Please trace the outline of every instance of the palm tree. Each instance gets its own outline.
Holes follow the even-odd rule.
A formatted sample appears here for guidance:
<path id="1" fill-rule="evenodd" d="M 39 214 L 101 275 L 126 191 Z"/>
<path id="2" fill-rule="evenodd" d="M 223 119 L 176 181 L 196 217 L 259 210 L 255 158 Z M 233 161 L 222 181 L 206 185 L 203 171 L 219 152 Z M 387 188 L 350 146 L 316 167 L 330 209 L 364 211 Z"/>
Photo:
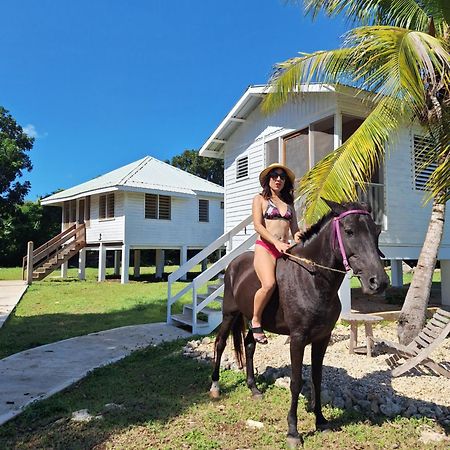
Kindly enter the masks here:
<path id="1" fill-rule="evenodd" d="M 321 197 L 339 201 L 357 198 L 356 186 L 362 186 L 371 179 L 372 174 L 383 160 L 387 143 L 393 139 L 402 125 L 416 123 L 422 125 L 430 143 L 423 156 L 426 166 L 431 162 L 438 164 L 428 182 L 429 195 L 426 200 L 433 202 L 430 223 L 416 269 L 398 321 L 398 336 L 401 343 L 407 344 L 418 334 L 423 325 L 445 219 L 445 204 L 450 196 L 450 30 L 450 1 L 441 0 L 306 0 L 306 12 L 315 17 L 321 10 L 330 16 L 343 13 L 362 26 L 353 29 L 346 34 L 341 49 L 303 54 L 277 65 L 263 107 L 267 112 L 271 112 L 286 102 L 299 85 L 313 81 L 339 85 L 349 85 L 361 91 L 368 91 L 372 110 L 363 123 L 345 143 L 321 161 L 303 177 L 298 193 L 305 199 L 305 217 L 308 222 L 313 222 L 326 212 L 327 208 Z"/>

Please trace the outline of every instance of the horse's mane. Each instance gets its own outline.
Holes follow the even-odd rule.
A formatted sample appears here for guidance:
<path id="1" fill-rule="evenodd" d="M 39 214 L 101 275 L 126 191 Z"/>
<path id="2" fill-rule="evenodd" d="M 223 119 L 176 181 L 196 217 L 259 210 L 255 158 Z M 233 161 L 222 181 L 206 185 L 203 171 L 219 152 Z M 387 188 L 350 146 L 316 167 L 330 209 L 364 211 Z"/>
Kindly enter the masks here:
<path id="1" fill-rule="evenodd" d="M 314 224 L 310 227 L 304 232 L 302 237 L 302 241 L 304 245 L 321 231 L 324 226 L 336 215 L 330 210 L 330 211 L 323 216 Z M 363 203 L 352 202 L 342 203 L 342 207 L 346 210 L 357 209 L 361 209 L 368 210 L 370 213 L 370 208 L 367 204 Z"/>

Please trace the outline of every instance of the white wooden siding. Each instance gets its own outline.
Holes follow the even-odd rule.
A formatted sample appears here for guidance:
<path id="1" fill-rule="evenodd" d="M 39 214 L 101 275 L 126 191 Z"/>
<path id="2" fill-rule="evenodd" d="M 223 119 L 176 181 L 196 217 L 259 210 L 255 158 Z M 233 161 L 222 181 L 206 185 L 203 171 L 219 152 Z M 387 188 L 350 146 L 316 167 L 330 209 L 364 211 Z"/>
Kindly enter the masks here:
<path id="1" fill-rule="evenodd" d="M 208 245 L 223 233 L 223 209 L 220 208 L 221 198 L 211 197 L 205 194 L 197 197 L 171 197 L 171 220 L 145 219 L 145 193 L 129 192 L 126 195 L 126 241 L 131 247 L 142 248 L 180 248 L 183 244 L 191 248 L 201 248 Z M 209 222 L 199 222 L 198 198 L 209 200 Z"/>
<path id="2" fill-rule="evenodd" d="M 91 196 L 90 219 L 89 225 L 86 229 L 87 244 L 98 243 L 101 233 L 101 241 L 105 243 L 114 242 L 123 242 L 124 236 L 124 193 L 120 191 L 115 191 L 114 219 L 99 219 L 99 199 L 100 195 L 95 195 Z"/>
<path id="3" fill-rule="evenodd" d="M 225 230 L 229 230 L 251 214 L 252 197 L 261 190 L 258 178 L 260 171 L 266 166 L 264 144 L 267 141 L 305 127 L 309 124 L 337 112 L 364 117 L 368 112 L 368 108 L 359 101 L 347 95 L 343 96 L 330 93 L 314 94 L 303 94 L 299 101 L 288 103 L 275 114 L 268 116 L 262 114 L 259 107 L 255 109 L 231 137 L 224 147 L 225 211 Z M 423 207 L 423 192 L 414 190 L 412 163 L 412 133 L 405 128 L 387 154 L 385 178 L 387 226 L 387 230 L 382 232 L 380 239 L 381 245 L 396 248 L 405 247 L 411 250 L 410 254 L 418 255 L 423 243 L 430 215 L 431 205 Z M 236 181 L 236 159 L 246 154 L 249 158 L 249 178 Z M 447 208 L 446 227 L 441 248 L 441 255 L 450 255 L 450 234 L 449 230 L 450 214 Z M 245 238 L 242 233 L 233 241 L 233 247 Z M 248 227 L 246 232 L 251 232 L 252 228 Z"/>

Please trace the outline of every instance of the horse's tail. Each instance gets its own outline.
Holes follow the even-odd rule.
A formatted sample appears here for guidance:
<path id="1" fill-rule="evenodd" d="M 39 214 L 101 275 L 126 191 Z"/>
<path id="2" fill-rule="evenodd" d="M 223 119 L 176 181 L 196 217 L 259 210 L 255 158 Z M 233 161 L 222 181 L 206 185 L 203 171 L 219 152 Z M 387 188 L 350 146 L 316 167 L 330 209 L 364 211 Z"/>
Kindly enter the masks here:
<path id="1" fill-rule="evenodd" d="M 232 328 L 234 349 L 236 362 L 237 362 L 239 369 L 243 368 L 245 359 L 243 349 L 243 339 L 245 335 L 245 328 L 244 317 L 242 313 L 239 313 L 236 318 L 233 324 Z"/>

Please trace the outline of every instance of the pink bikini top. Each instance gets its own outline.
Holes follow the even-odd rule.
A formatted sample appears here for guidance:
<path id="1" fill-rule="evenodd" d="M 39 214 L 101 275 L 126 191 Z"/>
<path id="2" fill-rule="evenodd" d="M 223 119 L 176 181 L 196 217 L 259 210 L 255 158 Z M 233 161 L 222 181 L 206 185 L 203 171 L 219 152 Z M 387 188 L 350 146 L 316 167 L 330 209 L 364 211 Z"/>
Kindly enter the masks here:
<path id="1" fill-rule="evenodd" d="M 274 220 L 285 220 L 290 221 L 292 217 L 292 211 L 290 205 L 288 205 L 287 212 L 283 215 L 282 215 L 277 207 L 272 201 L 271 199 L 268 199 L 268 205 L 266 210 L 263 216 L 265 218 L 263 219 Z"/>

